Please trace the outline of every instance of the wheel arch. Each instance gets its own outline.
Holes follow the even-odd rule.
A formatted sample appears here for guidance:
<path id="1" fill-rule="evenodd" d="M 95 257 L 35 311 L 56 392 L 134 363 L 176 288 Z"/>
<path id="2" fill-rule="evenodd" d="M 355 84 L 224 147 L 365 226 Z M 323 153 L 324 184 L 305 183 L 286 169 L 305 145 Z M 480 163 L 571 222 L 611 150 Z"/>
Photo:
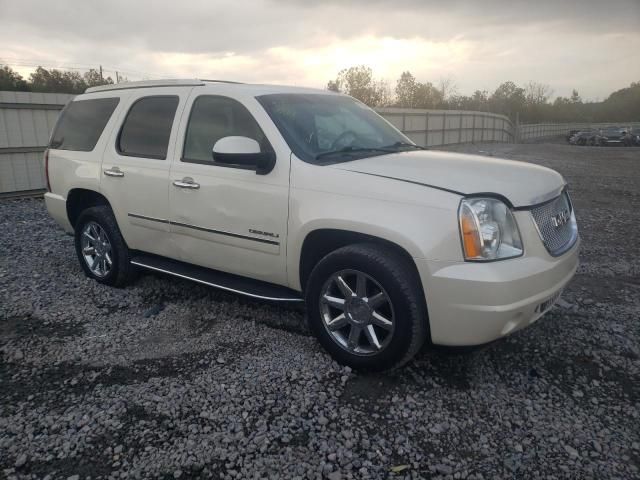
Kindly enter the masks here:
<path id="1" fill-rule="evenodd" d="M 67 216 L 70 224 L 74 229 L 78 218 L 82 212 L 85 209 L 97 206 L 111 206 L 107 198 L 97 191 L 83 188 L 74 188 L 68 192 L 66 200 L 66 206 Z"/>
<path id="2" fill-rule="evenodd" d="M 302 243 L 299 260 L 299 280 L 301 289 L 304 293 L 311 272 L 317 263 L 328 254 L 344 246 L 361 243 L 373 243 L 395 251 L 406 260 L 413 269 L 417 279 L 420 283 L 420 288 L 422 289 L 422 282 L 414 258 L 406 248 L 393 241 L 375 235 L 351 230 L 335 228 L 317 228 L 307 233 Z"/>

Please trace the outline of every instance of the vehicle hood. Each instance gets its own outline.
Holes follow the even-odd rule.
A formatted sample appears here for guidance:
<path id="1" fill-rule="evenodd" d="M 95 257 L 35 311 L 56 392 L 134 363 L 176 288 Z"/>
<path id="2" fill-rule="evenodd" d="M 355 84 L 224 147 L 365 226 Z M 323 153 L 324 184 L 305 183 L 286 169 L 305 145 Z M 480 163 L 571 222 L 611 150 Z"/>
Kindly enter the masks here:
<path id="1" fill-rule="evenodd" d="M 551 169 L 528 163 L 497 158 L 451 152 L 433 151 L 411 151 L 371 157 L 332 165 L 331 168 L 387 178 L 391 180 L 413 183 L 462 195 L 479 194 L 498 194 L 509 200 L 514 207 L 522 207 L 541 203 L 558 195 L 565 186 L 565 181 L 560 174 Z"/>

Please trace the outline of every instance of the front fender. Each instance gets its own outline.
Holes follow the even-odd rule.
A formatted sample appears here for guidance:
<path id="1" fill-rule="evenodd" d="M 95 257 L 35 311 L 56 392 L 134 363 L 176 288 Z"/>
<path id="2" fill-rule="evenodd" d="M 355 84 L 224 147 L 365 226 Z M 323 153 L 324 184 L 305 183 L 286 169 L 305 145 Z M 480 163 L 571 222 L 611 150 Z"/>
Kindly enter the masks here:
<path id="1" fill-rule="evenodd" d="M 300 259 L 305 238 L 312 232 L 321 229 L 331 229 L 367 235 L 390 242 L 400 247 L 415 259 L 442 259 L 459 260 L 461 256 L 456 209 L 429 208 L 422 205 L 408 204 L 342 195 L 330 194 L 326 192 L 297 190 L 291 197 L 290 204 L 289 231 L 287 246 L 287 273 L 289 285 L 295 289 L 301 290 L 300 279 Z"/>

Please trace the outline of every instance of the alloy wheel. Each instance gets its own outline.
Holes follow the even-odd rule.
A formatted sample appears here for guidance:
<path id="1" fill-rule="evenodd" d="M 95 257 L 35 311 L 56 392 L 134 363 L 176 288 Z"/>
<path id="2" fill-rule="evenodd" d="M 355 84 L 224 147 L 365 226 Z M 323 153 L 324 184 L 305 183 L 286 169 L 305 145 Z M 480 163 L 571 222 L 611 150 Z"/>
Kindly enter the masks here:
<path id="1" fill-rule="evenodd" d="M 392 339 L 395 326 L 395 319 L 393 307 L 390 297 L 380 284 L 370 276 L 362 272 L 348 269 L 340 271 L 332 275 L 322 287 L 320 301 L 320 309 L 324 327 L 335 342 L 349 353 L 364 356 L 378 354 L 386 348 Z"/>
<path id="2" fill-rule="evenodd" d="M 113 266 L 113 259 L 111 243 L 104 229 L 96 222 L 91 221 L 84 225 L 81 237 L 81 249 L 83 258 L 90 271 L 99 278 L 104 278 L 109 274 Z"/>

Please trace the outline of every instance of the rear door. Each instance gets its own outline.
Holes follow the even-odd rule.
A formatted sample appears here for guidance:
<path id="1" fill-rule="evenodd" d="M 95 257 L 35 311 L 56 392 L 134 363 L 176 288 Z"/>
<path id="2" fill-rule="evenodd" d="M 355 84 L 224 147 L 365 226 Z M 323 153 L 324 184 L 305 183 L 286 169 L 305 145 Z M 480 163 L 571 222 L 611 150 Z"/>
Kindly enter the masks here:
<path id="1" fill-rule="evenodd" d="M 195 87 L 186 108 L 179 134 L 179 143 L 172 166 L 169 185 L 170 219 L 174 243 L 181 260 L 194 264 L 279 284 L 286 285 L 286 241 L 288 209 L 290 151 L 279 136 L 274 135 L 275 127 L 255 98 L 211 93 L 211 89 Z M 217 140 L 227 136 L 245 136 L 258 141 L 262 149 L 270 149 L 276 153 L 276 167 L 266 175 L 257 175 L 255 167 L 214 162 L 211 149 Z"/>
<path id="2" fill-rule="evenodd" d="M 127 99 L 128 108 L 122 110 L 119 128 L 114 129 L 103 156 L 101 176 L 101 190 L 113 207 L 118 224 L 130 248 L 172 257 L 169 230 L 168 213 L 168 182 L 171 156 L 175 147 L 177 126 L 191 88 L 162 87 L 150 89 L 131 90 Z"/>

